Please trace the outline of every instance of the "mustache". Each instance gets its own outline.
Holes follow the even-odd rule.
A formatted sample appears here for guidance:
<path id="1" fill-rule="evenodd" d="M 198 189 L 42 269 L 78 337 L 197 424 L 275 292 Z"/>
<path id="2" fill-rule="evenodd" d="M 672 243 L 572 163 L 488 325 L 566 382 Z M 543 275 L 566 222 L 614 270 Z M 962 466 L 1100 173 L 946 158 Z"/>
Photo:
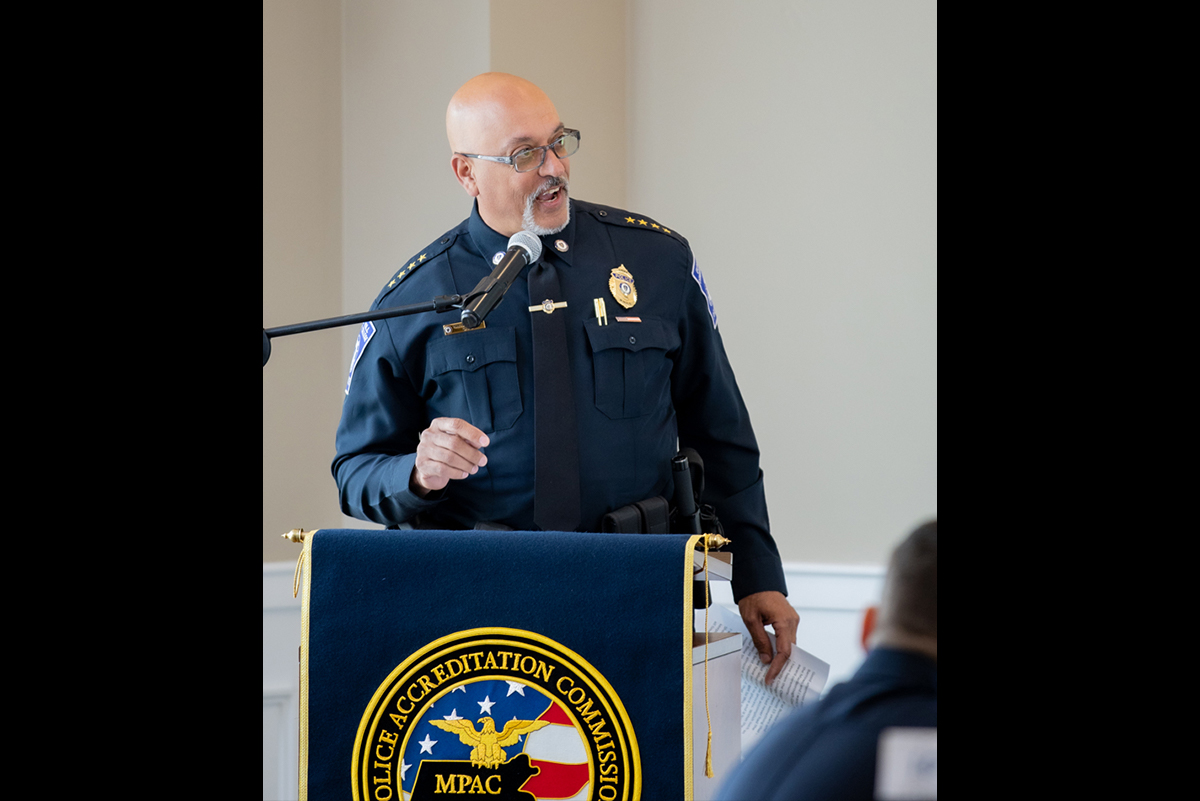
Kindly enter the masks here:
<path id="1" fill-rule="evenodd" d="M 569 192 L 569 183 L 567 179 L 562 177 L 553 176 L 548 178 L 533 192 L 528 196 L 527 200 L 530 204 L 534 201 L 541 195 L 557 187 L 559 187 Z"/>

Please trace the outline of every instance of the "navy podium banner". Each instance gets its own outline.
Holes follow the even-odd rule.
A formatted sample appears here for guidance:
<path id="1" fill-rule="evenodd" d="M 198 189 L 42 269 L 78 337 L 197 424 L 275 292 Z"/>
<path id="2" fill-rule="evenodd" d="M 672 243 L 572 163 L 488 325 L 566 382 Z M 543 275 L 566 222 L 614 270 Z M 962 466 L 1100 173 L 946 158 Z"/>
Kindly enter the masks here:
<path id="1" fill-rule="evenodd" d="M 304 545 L 300 717 L 300 798 L 414 801 L 457 798 L 594 800 L 685 799 L 692 797 L 692 597 L 695 536 L 556 533 L 319 530 L 308 535 Z"/>

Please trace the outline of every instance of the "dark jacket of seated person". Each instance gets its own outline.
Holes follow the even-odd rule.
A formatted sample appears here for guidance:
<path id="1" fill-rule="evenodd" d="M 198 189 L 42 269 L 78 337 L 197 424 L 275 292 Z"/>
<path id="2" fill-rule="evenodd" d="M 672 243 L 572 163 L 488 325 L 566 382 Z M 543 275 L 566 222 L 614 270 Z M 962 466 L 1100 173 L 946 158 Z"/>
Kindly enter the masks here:
<path id="1" fill-rule="evenodd" d="M 898 546 L 889 563 L 881 607 L 866 611 L 862 639 L 869 655 L 851 679 L 832 688 L 818 703 L 797 710 L 771 729 L 749 753 L 722 788 L 718 798 L 727 801 L 837 800 L 876 799 L 878 744 L 883 730 L 894 727 L 937 728 L 936 579 L 936 521 L 923 525 Z"/>

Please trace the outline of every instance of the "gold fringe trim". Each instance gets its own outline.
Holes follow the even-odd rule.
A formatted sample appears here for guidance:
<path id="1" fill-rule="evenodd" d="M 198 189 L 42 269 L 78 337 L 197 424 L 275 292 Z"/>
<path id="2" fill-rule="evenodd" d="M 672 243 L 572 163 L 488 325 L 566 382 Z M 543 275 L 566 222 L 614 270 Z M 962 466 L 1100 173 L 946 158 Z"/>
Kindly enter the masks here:
<path id="1" fill-rule="evenodd" d="M 303 550 L 298 560 L 294 584 L 294 593 L 301 587 L 301 575 L 303 575 L 301 606 L 301 643 L 299 656 L 300 698 L 298 745 L 298 801 L 308 801 L 308 789 L 307 785 L 309 754 L 308 742 L 309 724 L 308 716 L 309 704 L 309 636 L 311 612 L 311 583 L 313 558 L 311 554 L 314 532 L 307 532 L 310 536 L 302 538 Z M 308 564 L 308 570 L 301 571 L 304 564 Z"/>
<path id="2" fill-rule="evenodd" d="M 709 638 L 709 608 L 711 604 L 708 565 L 709 541 L 709 535 L 704 538 L 704 552 L 705 623 L 703 636 L 705 641 L 704 672 L 704 685 L 706 714 L 708 729 L 705 763 L 705 776 L 712 779 L 714 775 L 712 763 L 712 734 L 711 713 L 709 707 L 709 683 L 708 670 L 709 660 L 708 656 Z"/>
<path id="3" fill-rule="evenodd" d="M 714 778 L 712 758 L 712 728 L 709 692 L 709 610 L 711 606 L 709 560 L 709 548 L 717 550 L 732 542 L 721 535 L 709 533 L 696 536 L 695 547 L 703 546 L 704 554 L 703 570 L 704 574 L 705 607 L 704 628 L 702 635 L 704 639 L 704 692 L 707 727 L 707 739 L 705 761 L 705 777 Z"/>
<path id="4" fill-rule="evenodd" d="M 696 759 L 696 748 L 698 744 L 694 735 L 693 697 L 695 690 L 693 656 L 695 648 L 694 636 L 695 632 L 694 588 L 696 570 L 694 562 L 694 552 L 700 549 L 704 534 L 689 536 L 684 554 L 686 558 L 683 589 L 684 597 L 683 611 L 684 669 L 683 675 L 684 687 L 683 699 L 684 769 L 684 799 L 693 799 L 695 792 L 695 777 L 693 772 Z"/>

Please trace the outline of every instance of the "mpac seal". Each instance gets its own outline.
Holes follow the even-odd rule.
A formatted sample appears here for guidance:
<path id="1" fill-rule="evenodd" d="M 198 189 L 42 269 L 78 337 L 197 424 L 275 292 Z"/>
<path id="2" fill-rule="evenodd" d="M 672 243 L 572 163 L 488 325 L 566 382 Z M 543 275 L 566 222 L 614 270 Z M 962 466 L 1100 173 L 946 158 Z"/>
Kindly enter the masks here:
<path id="1" fill-rule="evenodd" d="M 631 308 L 637 301 L 637 293 L 633 277 L 623 264 L 612 270 L 610 275 L 609 284 L 610 292 L 619 304 L 626 309 Z"/>
<path id="2" fill-rule="evenodd" d="M 474 796 L 491 799 L 569 799 L 580 801 L 634 801 L 641 792 L 640 757 L 632 726 L 623 705 L 609 682 L 578 654 L 552 640 L 532 632 L 502 628 L 480 628 L 456 633 L 432 642 L 397 666 L 376 691 L 360 721 L 353 754 L 352 781 L 354 801 L 416 801 Z"/>

